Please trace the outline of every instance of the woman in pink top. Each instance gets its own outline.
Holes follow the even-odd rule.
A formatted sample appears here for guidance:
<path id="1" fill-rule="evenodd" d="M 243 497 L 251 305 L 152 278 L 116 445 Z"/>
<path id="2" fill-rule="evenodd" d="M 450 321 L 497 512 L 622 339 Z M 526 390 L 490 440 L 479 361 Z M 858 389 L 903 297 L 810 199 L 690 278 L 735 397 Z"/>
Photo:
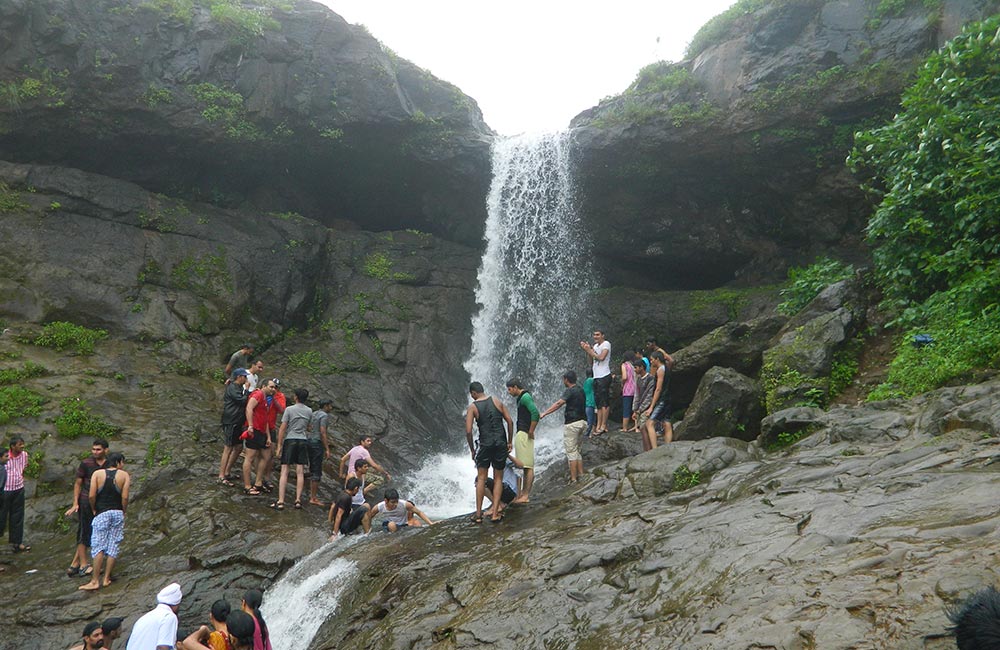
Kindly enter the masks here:
<path id="1" fill-rule="evenodd" d="M 633 402 L 636 391 L 636 379 L 635 370 L 633 366 L 635 355 L 630 351 L 625 353 L 621 367 L 622 397 L 622 432 L 629 432 L 635 430 L 629 426 L 632 418 L 632 412 Z"/>
<path id="2" fill-rule="evenodd" d="M 241 605 L 241 609 L 253 618 L 255 626 L 253 638 L 253 650 L 272 650 L 267 626 L 260 611 L 263 595 L 262 591 L 255 589 L 251 589 L 246 592 Z"/>

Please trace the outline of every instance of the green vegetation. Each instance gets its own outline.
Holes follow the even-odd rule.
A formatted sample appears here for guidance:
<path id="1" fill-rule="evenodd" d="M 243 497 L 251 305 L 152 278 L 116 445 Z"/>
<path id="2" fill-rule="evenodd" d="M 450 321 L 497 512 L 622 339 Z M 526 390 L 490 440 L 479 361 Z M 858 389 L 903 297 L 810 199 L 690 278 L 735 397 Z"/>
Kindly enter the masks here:
<path id="1" fill-rule="evenodd" d="M 22 417 L 37 417 L 41 412 L 41 407 L 45 401 L 41 395 L 18 385 L 0 387 L 0 425 L 5 424 Z"/>
<path id="2" fill-rule="evenodd" d="M 78 354 L 87 355 L 93 354 L 95 343 L 108 337 L 108 331 L 101 329 L 93 329 L 63 321 L 57 321 L 45 325 L 41 333 L 34 339 L 33 344 L 38 346 L 51 348 L 60 351 L 68 347 L 75 346 Z"/>
<path id="3" fill-rule="evenodd" d="M 24 477 L 28 478 L 37 479 L 40 475 L 45 454 L 44 450 L 31 451 L 28 456 L 28 460 L 23 473 Z"/>
<path id="4" fill-rule="evenodd" d="M 12 189 L 5 183 L 0 180 L 0 213 L 15 212 L 20 212 L 29 210 L 30 206 L 22 200 L 20 192 Z"/>
<path id="5" fill-rule="evenodd" d="M 220 249 L 216 254 L 209 254 L 201 256 L 187 256 L 177 263 L 170 272 L 171 283 L 177 288 L 190 290 L 203 297 L 213 297 L 232 292 L 233 288 L 232 276 L 229 271 L 224 258 L 224 251 Z"/>
<path id="6" fill-rule="evenodd" d="M 273 9 L 291 10 L 293 4 L 284 0 L 256 0 L 252 6 L 245 6 L 242 0 L 209 0 L 209 7 L 212 19 L 224 27 L 232 43 L 246 47 L 264 35 L 266 31 L 281 30 L 281 24 L 272 17 Z"/>
<path id="7" fill-rule="evenodd" d="M 831 399 L 850 386 L 858 372 L 858 357 L 862 343 L 862 339 L 856 339 L 844 349 L 836 352 L 832 361 L 829 382 L 829 395 Z"/>
<path id="8" fill-rule="evenodd" d="M 885 19 L 902 15 L 909 7 L 921 6 L 927 10 L 932 18 L 939 16 L 942 6 L 942 0 L 880 0 L 871 13 L 870 17 L 865 26 L 868 31 L 875 31 L 884 24 Z"/>
<path id="9" fill-rule="evenodd" d="M 163 104 L 170 104 L 174 101 L 172 93 L 169 89 L 156 87 L 154 84 L 150 84 L 146 92 L 140 97 L 140 101 L 144 103 L 151 109 Z"/>
<path id="10" fill-rule="evenodd" d="M 673 472 L 673 491 L 683 491 L 695 487 L 701 483 L 701 474 L 699 470 L 691 470 L 686 465 L 682 465 Z"/>
<path id="11" fill-rule="evenodd" d="M 288 212 L 271 212 L 267 214 L 272 217 L 283 220 L 292 221 L 302 221 L 306 219 L 300 213 L 292 211 Z"/>
<path id="12" fill-rule="evenodd" d="M 699 84 L 687 68 L 665 61 L 659 61 L 643 67 L 638 73 L 636 78 L 626 91 L 626 93 L 654 93 L 678 91 L 685 92 L 691 92 L 699 90 Z"/>
<path id="13" fill-rule="evenodd" d="M 790 446 L 798 442 L 814 432 L 812 428 L 806 428 L 797 431 L 783 432 L 779 433 L 775 440 L 765 445 L 766 450 L 774 452 Z"/>
<path id="14" fill-rule="evenodd" d="M 144 460 L 145 467 L 150 470 L 156 466 L 166 466 L 171 462 L 172 456 L 169 451 L 161 450 L 161 437 L 159 432 L 155 432 L 149 444 Z"/>
<path id="15" fill-rule="evenodd" d="M 173 199 L 161 194 L 156 194 L 154 199 L 149 201 L 148 209 L 138 212 L 137 217 L 140 227 L 151 230 L 156 230 L 161 233 L 176 232 L 179 219 L 187 218 L 192 215 L 191 211 L 182 201 Z"/>
<path id="16" fill-rule="evenodd" d="M 779 293 L 785 300 L 776 307 L 780 313 L 791 316 L 796 314 L 819 294 L 823 289 L 832 284 L 852 277 L 854 273 L 854 267 L 845 263 L 827 258 L 821 258 L 808 267 L 794 267 L 788 270 L 788 283 Z"/>
<path id="17" fill-rule="evenodd" d="M 193 16 L 194 4 L 194 0 L 145 0 L 138 7 L 155 11 L 165 16 L 179 21 L 187 25 L 191 23 Z"/>
<path id="18" fill-rule="evenodd" d="M 32 72 L 33 76 L 26 76 L 17 81 L 10 81 L 0 85 L 0 95 L 12 110 L 18 111 L 23 103 L 36 100 L 43 101 L 48 108 L 58 108 L 64 106 L 66 91 L 60 87 L 60 82 L 68 76 L 68 70 L 56 72 L 46 68 L 37 73 Z"/>
<path id="19" fill-rule="evenodd" d="M 319 131 L 320 137 L 330 140 L 334 141 L 338 140 L 342 138 L 344 134 L 343 130 L 339 128 L 325 128 Z"/>
<path id="20" fill-rule="evenodd" d="M 246 142 L 260 141 L 266 137 L 263 131 L 255 124 L 248 120 L 243 96 L 235 91 L 225 89 L 210 83 L 203 83 L 188 86 L 188 90 L 192 97 L 202 105 L 203 109 L 201 115 L 208 122 L 214 124 L 218 123 L 224 130 L 227 136 L 234 140 Z"/>
<path id="21" fill-rule="evenodd" d="M 896 316 L 893 325 L 901 329 L 896 358 L 891 362 L 887 382 L 871 393 L 870 399 L 912 395 L 970 375 L 979 369 L 1000 367 L 1000 159 L 1000 116 L 995 109 L 1000 96 L 1000 44 L 1000 16 L 966 26 L 962 33 L 929 58 L 902 99 L 903 110 L 886 126 L 859 134 L 848 162 L 854 171 L 871 176 L 866 186 L 880 201 L 866 231 L 872 247 L 876 276 L 886 298 L 883 306 Z M 928 334 L 934 342 L 918 349 L 910 344 L 916 334 Z"/>
<path id="22" fill-rule="evenodd" d="M 760 9 L 771 4 L 777 4 L 777 0 L 738 0 L 733 5 L 723 12 L 707 21 L 695 34 L 685 51 L 685 58 L 693 58 L 709 47 L 725 41 L 732 33 L 734 28 L 741 17 L 751 14 Z"/>
<path id="23" fill-rule="evenodd" d="M 50 373 L 44 366 L 29 361 L 24 363 L 23 367 L 19 369 L 15 368 L 0 369 L 0 385 L 16 384 L 24 380 L 44 376 Z"/>
<path id="24" fill-rule="evenodd" d="M 60 403 L 61 413 L 55 420 L 57 434 L 61 437 L 69 439 L 75 439 L 82 436 L 89 438 L 105 438 L 113 436 L 121 432 L 121 428 L 111 424 L 92 412 L 86 400 L 79 398 L 65 398 Z"/>
<path id="25" fill-rule="evenodd" d="M 363 272 L 370 277 L 382 280 L 393 280 L 402 281 L 413 280 L 414 276 L 411 274 L 392 271 L 393 262 L 387 253 L 378 251 L 368 254 L 365 259 L 363 267 Z"/>
<path id="26" fill-rule="evenodd" d="M 644 96 L 626 94 L 620 98 L 613 100 L 610 105 L 602 110 L 600 116 L 593 121 L 593 125 L 601 128 L 619 124 L 640 124 L 656 120 L 668 121 L 676 128 L 705 124 L 719 117 L 722 113 L 721 109 L 705 99 L 697 99 L 689 101 L 677 101 L 665 105 L 654 99 Z"/>

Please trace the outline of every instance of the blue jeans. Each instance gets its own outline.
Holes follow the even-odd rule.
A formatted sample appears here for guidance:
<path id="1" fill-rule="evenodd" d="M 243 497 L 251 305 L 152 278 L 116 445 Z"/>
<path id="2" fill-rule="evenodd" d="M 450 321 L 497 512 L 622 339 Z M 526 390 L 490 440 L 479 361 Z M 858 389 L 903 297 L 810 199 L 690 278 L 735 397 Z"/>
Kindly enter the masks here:
<path id="1" fill-rule="evenodd" d="M 588 436 L 596 423 L 596 407 L 586 406 L 585 409 L 586 415 L 586 419 L 588 426 L 587 432 Z"/>

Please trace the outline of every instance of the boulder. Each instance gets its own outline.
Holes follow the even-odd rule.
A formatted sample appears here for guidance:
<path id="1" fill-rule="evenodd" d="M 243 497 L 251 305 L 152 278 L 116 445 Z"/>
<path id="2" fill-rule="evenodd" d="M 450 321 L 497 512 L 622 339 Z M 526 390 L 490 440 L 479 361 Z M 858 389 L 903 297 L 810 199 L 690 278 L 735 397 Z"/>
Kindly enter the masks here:
<path id="1" fill-rule="evenodd" d="M 481 242 L 490 172 L 489 146 L 492 135 L 474 101 L 455 87 L 395 55 L 360 26 L 352 26 L 322 4 L 301 0 L 255 6 L 234 3 L 224 13 L 203 2 L 74 2 L 14 0 L 0 6 L 0 79 L 8 99 L 0 104 L 0 159 L 71 167 L 131 181 L 150 191 L 226 207 L 244 206 L 258 212 L 301 213 L 326 225 L 351 224 L 370 230 L 418 229 L 476 246 Z"/>
<path id="2" fill-rule="evenodd" d="M 718 437 L 726 437 L 749 441 L 756 438 L 760 429 L 760 420 L 763 415 L 762 398 L 759 387 L 755 381 L 729 368 L 713 367 L 704 375 L 692 402 L 685 412 L 684 419 L 674 427 L 675 440 L 696 440 Z"/>

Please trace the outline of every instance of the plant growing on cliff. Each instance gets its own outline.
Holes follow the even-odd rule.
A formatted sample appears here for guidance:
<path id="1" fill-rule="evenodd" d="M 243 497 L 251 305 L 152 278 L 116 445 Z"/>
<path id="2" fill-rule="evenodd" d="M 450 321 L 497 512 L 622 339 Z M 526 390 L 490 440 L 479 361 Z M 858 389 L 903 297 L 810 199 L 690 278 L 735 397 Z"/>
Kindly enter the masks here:
<path id="1" fill-rule="evenodd" d="M 0 369 L 0 385 L 16 384 L 24 380 L 43 376 L 48 374 L 48 370 L 43 366 L 29 361 L 24 364 L 22 368 L 12 368 Z"/>
<path id="2" fill-rule="evenodd" d="M 121 428 L 111 424 L 92 412 L 86 400 L 79 398 L 65 398 L 60 403 L 61 413 L 55 420 L 57 434 L 61 437 L 69 439 L 74 439 L 81 436 L 89 438 L 105 438 L 113 436 L 121 432 Z"/>
<path id="3" fill-rule="evenodd" d="M 701 483 L 701 472 L 698 470 L 692 470 L 686 465 L 682 465 L 673 472 L 673 491 L 683 491 L 695 487 Z"/>
<path id="4" fill-rule="evenodd" d="M 854 272 L 853 266 L 840 261 L 827 258 L 820 258 L 810 266 L 804 267 L 792 267 L 788 272 L 788 284 L 778 292 L 785 300 L 778 305 L 777 309 L 780 313 L 791 316 L 796 314 L 819 294 L 826 287 L 837 282 L 850 278 Z"/>
<path id="5" fill-rule="evenodd" d="M 210 12 L 213 19 L 224 27 L 228 33 L 230 40 L 239 45 L 246 46 L 263 35 L 266 30 L 277 30 L 281 28 L 280 23 L 271 16 L 271 8 L 278 3 L 265 0 L 256 4 L 264 6 L 247 7 L 239 0 L 212 0 L 210 6 Z M 279 3 L 283 6 L 287 7 L 287 3 Z"/>
<path id="6" fill-rule="evenodd" d="M 0 213 L 15 212 L 19 212 L 28 210 L 30 206 L 22 200 L 20 192 L 12 189 L 4 182 L 0 182 Z"/>
<path id="7" fill-rule="evenodd" d="M 18 385 L 0 387 L 0 426 L 22 417 L 37 417 L 41 412 L 41 407 L 45 401 L 42 396 L 30 390 Z"/>
<path id="8" fill-rule="evenodd" d="M 867 228 L 877 278 L 889 308 L 898 316 L 894 324 L 903 328 L 896 358 L 891 362 L 887 385 L 874 392 L 874 397 L 915 394 L 980 368 L 1000 366 L 997 344 L 1000 338 L 1000 115 L 995 109 L 1000 96 L 1000 17 L 967 25 L 961 34 L 932 55 L 919 71 L 916 82 L 902 95 L 903 110 L 886 126 L 859 134 L 848 162 L 855 172 L 867 174 L 866 188 L 880 200 Z M 916 333 L 930 334 L 935 343 L 918 349 L 908 343 Z"/>
<path id="9" fill-rule="evenodd" d="M 78 354 L 87 355 L 93 354 L 95 343 L 108 337 L 108 331 L 101 329 L 92 329 L 64 321 L 57 321 L 45 325 L 41 333 L 34 339 L 33 343 L 38 346 L 51 348 L 60 351 L 68 347 L 75 346 Z"/>
<path id="10" fill-rule="evenodd" d="M 189 86 L 188 90 L 193 98 L 203 106 L 202 117 L 210 123 L 217 123 L 222 126 L 227 136 L 233 140 L 250 142 L 264 139 L 265 135 L 258 126 L 248 120 L 243 96 L 238 92 L 224 89 L 208 82 Z"/>

